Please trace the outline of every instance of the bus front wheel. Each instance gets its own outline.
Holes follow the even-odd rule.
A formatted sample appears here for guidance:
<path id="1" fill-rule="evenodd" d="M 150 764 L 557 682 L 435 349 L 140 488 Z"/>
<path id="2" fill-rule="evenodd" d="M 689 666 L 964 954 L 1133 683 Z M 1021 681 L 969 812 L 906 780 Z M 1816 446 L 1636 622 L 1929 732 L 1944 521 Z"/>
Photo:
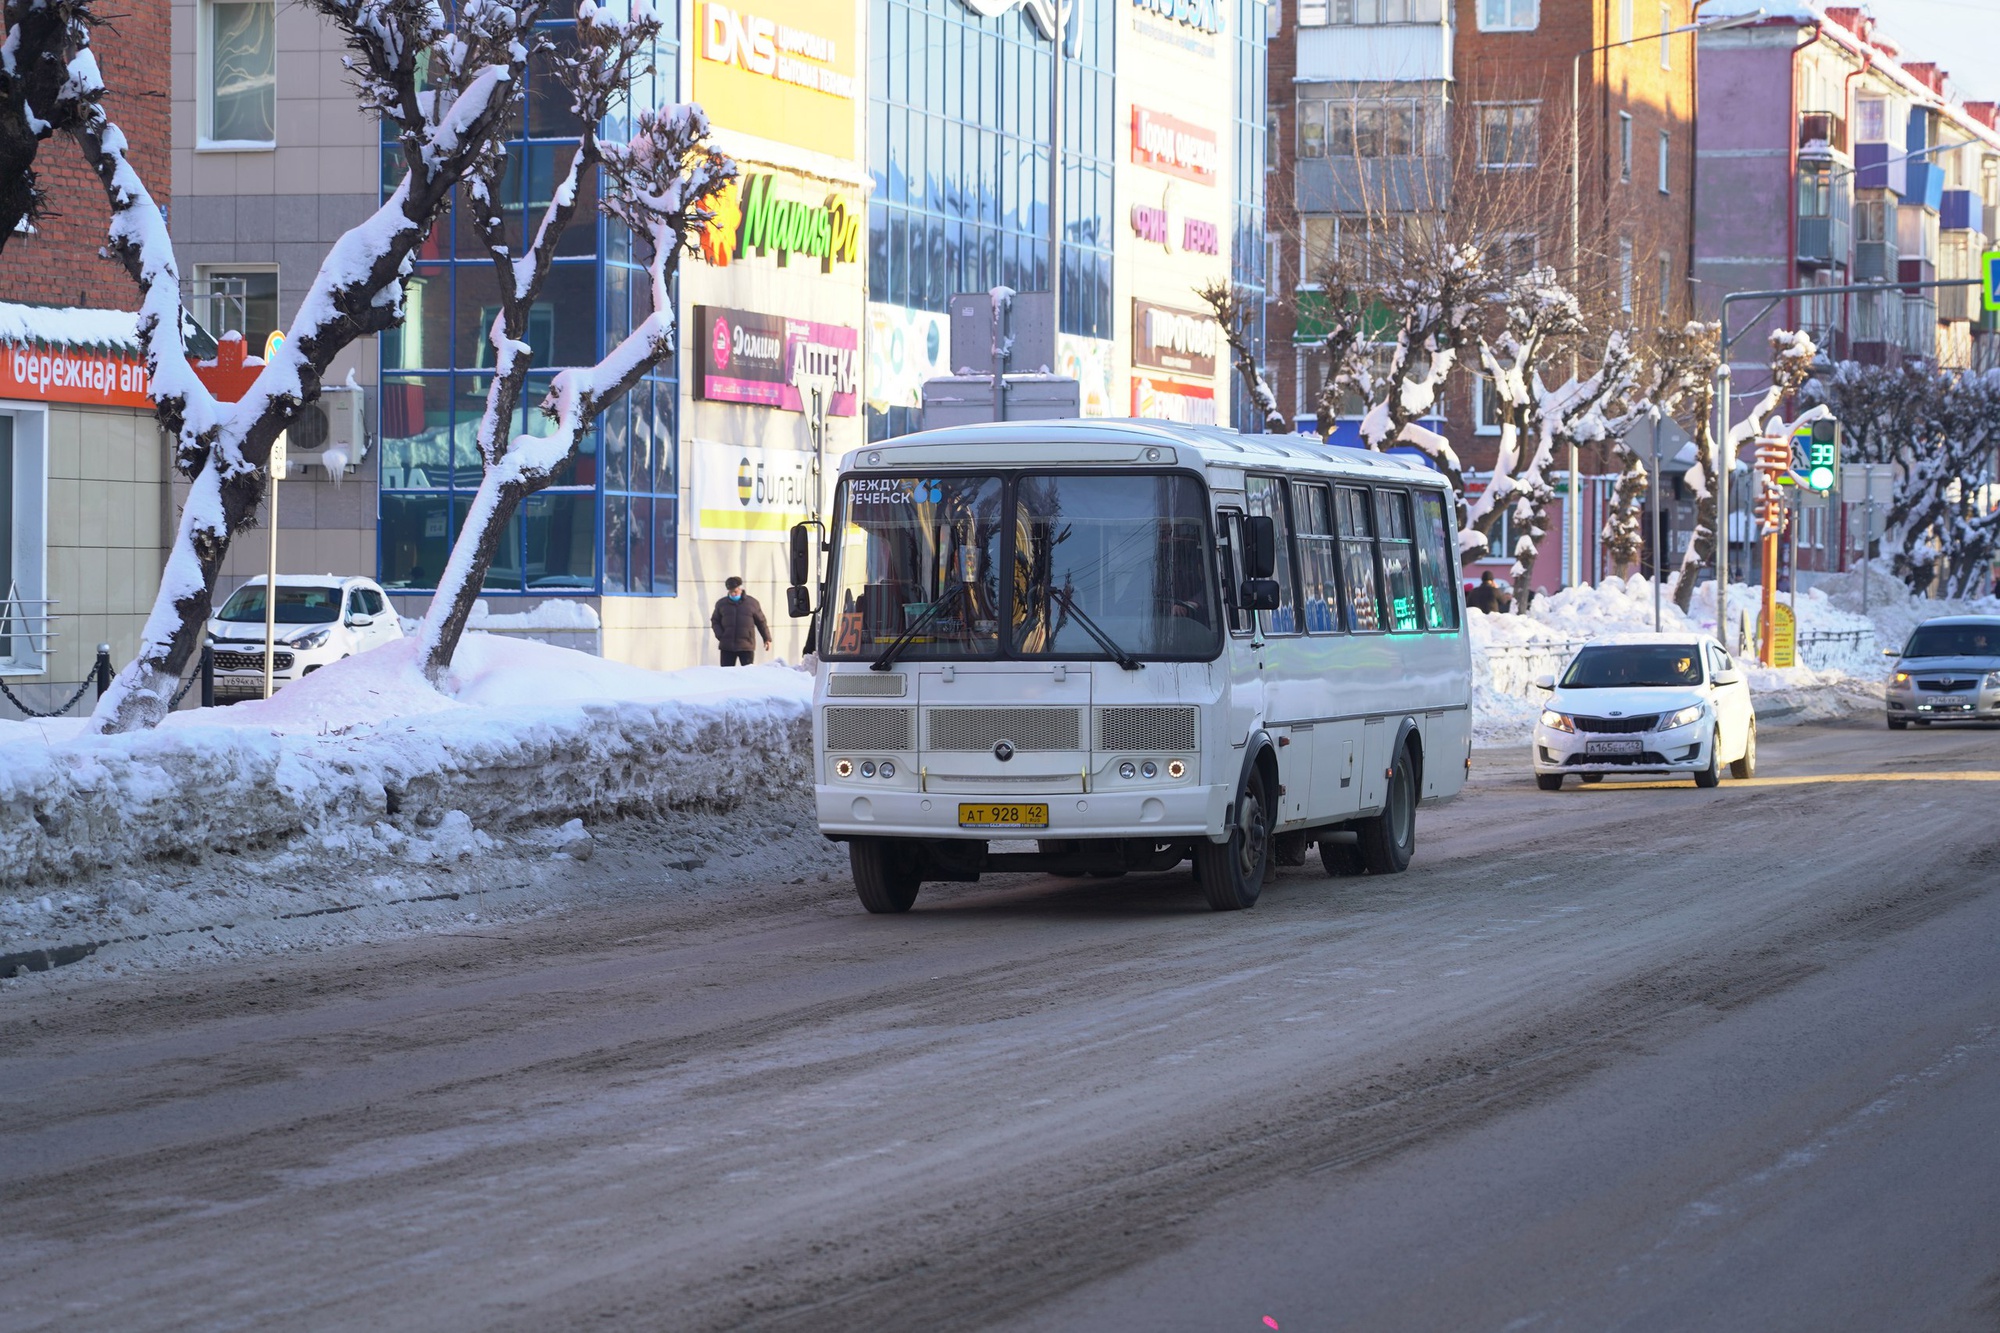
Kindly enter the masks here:
<path id="1" fill-rule="evenodd" d="M 921 852 L 896 840 L 873 838 L 854 838 L 848 843 L 852 876 L 859 899 L 868 912 L 878 914 L 906 912 L 912 907 L 921 886 Z"/>
<path id="2" fill-rule="evenodd" d="M 1270 809 L 1263 773 L 1253 768 L 1243 788 L 1229 840 L 1221 845 L 1203 840 L 1195 845 L 1194 861 L 1197 877 L 1209 906 L 1217 912 L 1250 908 L 1257 900 L 1270 862 Z"/>
<path id="3" fill-rule="evenodd" d="M 1359 835 L 1358 844 L 1362 861 L 1371 874 L 1397 873 L 1406 869 L 1412 859 L 1415 843 L 1415 821 L 1417 802 L 1416 766 L 1408 746 L 1400 748 L 1390 772 L 1384 806 L 1378 814 L 1360 821 L 1357 827 Z"/>

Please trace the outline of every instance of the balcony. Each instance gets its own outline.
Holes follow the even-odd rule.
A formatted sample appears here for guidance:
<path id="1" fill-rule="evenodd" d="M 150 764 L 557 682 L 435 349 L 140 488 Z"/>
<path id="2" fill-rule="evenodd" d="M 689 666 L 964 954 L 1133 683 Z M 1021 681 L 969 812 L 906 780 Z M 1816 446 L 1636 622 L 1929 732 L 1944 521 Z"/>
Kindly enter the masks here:
<path id="1" fill-rule="evenodd" d="M 1905 203 L 1919 205 L 1935 212 L 1941 208 L 1944 174 L 1942 168 L 1933 162 L 1912 160 L 1906 163 L 1906 187 L 1903 193 Z"/>
<path id="2" fill-rule="evenodd" d="M 1902 348 L 1905 355 L 1933 359 L 1936 351 L 1938 334 L 1937 311 L 1934 301 L 1923 296 L 1906 296 L 1903 305 L 1904 322 Z"/>
<path id="3" fill-rule="evenodd" d="M 1796 258 L 1801 266 L 1815 268 L 1838 266 L 1845 267 L 1848 262 L 1850 226 L 1846 219 L 1835 217 L 1800 217 L 1797 222 Z"/>
<path id="4" fill-rule="evenodd" d="M 1827 112 L 1809 112 L 1800 115 L 1798 145 L 1802 156 L 1828 152 L 1842 154 L 1848 152 L 1846 119 L 1839 114 Z"/>
<path id="5" fill-rule="evenodd" d="M 1976 194 L 1969 190 L 1946 190 L 1942 192 L 1939 210 L 1941 230 L 1948 231 L 1981 229 L 1983 209 Z"/>
<path id="6" fill-rule="evenodd" d="M 1947 323 L 1968 323 L 1980 319 L 1982 300 L 1980 288 L 1974 286 L 1936 289 L 1937 307 L 1937 320 Z"/>
<path id="7" fill-rule="evenodd" d="M 1899 251 L 1894 244 L 1880 241 L 1865 241 L 1856 244 L 1853 278 L 1857 283 L 1894 281 L 1898 276 Z"/>
<path id="8" fill-rule="evenodd" d="M 1357 82 L 1366 83 L 1448 81 L 1453 75 L 1453 27 L 1447 22 L 1417 24 L 1339 25 L 1298 28 L 1295 80 L 1300 83 L 1327 82 Z"/>
<path id="9" fill-rule="evenodd" d="M 1856 164 L 1855 185 L 1857 189 L 1886 189 L 1901 197 L 1907 190 L 1907 160 L 1898 155 L 1895 160 L 1891 160 L 1890 145 L 1878 142 L 1863 142 L 1855 145 L 1854 160 Z"/>

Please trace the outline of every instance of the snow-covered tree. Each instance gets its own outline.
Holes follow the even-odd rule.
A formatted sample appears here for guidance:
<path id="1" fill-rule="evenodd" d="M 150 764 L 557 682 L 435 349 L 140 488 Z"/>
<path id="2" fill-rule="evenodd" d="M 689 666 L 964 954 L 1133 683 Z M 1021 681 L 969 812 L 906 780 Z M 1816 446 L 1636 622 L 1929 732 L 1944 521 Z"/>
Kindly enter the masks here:
<path id="1" fill-rule="evenodd" d="M 421 628 L 425 672 L 435 683 L 449 666 L 488 570 L 522 499 L 552 484 L 598 418 L 674 352 L 675 340 L 674 278 L 682 253 L 694 251 L 711 216 L 705 202 L 737 174 L 735 166 L 708 144 L 709 122 L 699 106 L 681 105 L 635 115 L 629 140 L 603 137 L 614 110 L 659 31 L 658 20 L 645 10 L 624 21 L 586 3 L 579 7 L 575 48 L 551 53 L 550 67 L 571 93 L 583 138 L 523 254 L 495 199 L 507 163 L 499 153 L 483 158 L 466 182 L 465 194 L 480 240 L 497 271 L 501 305 L 487 333 L 495 356 L 477 439 L 484 471 Z M 565 230 L 576 218 L 585 173 L 602 168 L 598 209 L 629 231 L 648 260 L 652 311 L 597 365 L 561 369 L 536 408 L 546 429 L 515 433 L 532 359 L 528 328 Z"/>
<path id="2" fill-rule="evenodd" d="M 1768 337 L 1771 354 L 1769 380 L 1764 393 L 1743 418 L 1729 426 L 1729 456 L 1746 462 L 1750 460 L 1756 442 L 1777 419 L 1777 414 L 1786 402 L 1797 396 L 1808 381 L 1818 349 L 1811 337 L 1802 331 L 1773 330 Z M 1763 483 L 1763 474 L 1753 468 L 1750 473 L 1753 504 Z M 1683 582 L 1692 582 L 1684 557 Z"/>
<path id="3" fill-rule="evenodd" d="M 1480 365 L 1499 407 L 1500 435 L 1490 479 L 1479 497 L 1468 505 L 1460 533 L 1461 554 L 1472 560 L 1489 549 L 1492 529 L 1504 513 L 1530 491 L 1549 490 L 1545 472 L 1552 464 L 1540 426 L 1544 390 L 1540 365 L 1553 344 L 1574 340 L 1585 331 L 1580 304 L 1551 268 L 1534 268 L 1509 285 L 1503 325 L 1493 334 L 1480 333 L 1477 340 Z"/>
<path id="4" fill-rule="evenodd" d="M 1636 565 L 1649 542 L 1645 535 L 1645 511 L 1652 483 L 1648 460 L 1627 444 L 1628 435 L 1643 420 L 1657 432 L 1662 422 L 1676 418 L 1684 402 L 1703 385 L 1714 366 L 1713 340 L 1704 325 L 1692 323 L 1655 329 L 1642 356 L 1642 369 L 1629 394 L 1608 422 L 1618 477 L 1600 537 L 1614 566 L 1627 572 Z M 1655 553 L 1655 578 L 1664 572 L 1664 555 Z"/>
<path id="5" fill-rule="evenodd" d="M 1252 298 L 1242 290 L 1221 279 L 1215 279 L 1195 289 L 1195 293 L 1210 309 L 1230 348 L 1233 365 L 1260 417 L 1265 433 L 1290 434 L 1292 429 L 1290 421 L 1280 407 L 1268 377 L 1256 357 L 1251 335 L 1252 313 L 1246 306 Z"/>
<path id="6" fill-rule="evenodd" d="M 34 165 L 42 141 L 72 128 L 81 105 L 77 97 L 64 95 L 74 54 L 88 46 L 89 32 L 97 21 L 88 0 L 0 0 L 0 147 L 0 251 L 25 225 L 35 222 L 44 203 Z"/>
<path id="7" fill-rule="evenodd" d="M 127 157 L 127 140 L 101 106 L 106 90 L 90 47 L 92 16 L 85 4 L 50 0 L 65 20 L 55 25 L 23 22 L 38 0 L 15 0 L 7 6 L 6 62 L 17 71 L 59 62 L 65 74 L 50 103 L 24 101 L 28 120 L 60 127 L 75 143 L 105 189 L 111 215 L 106 252 L 127 270 L 139 287 L 139 334 L 158 418 L 173 440 L 175 466 L 190 484 L 154 605 L 142 631 L 139 651 L 99 702 L 93 721 L 99 730 L 121 731 L 154 725 L 166 714 L 175 683 L 193 657 L 211 607 L 215 580 L 233 537 L 252 524 L 265 492 L 269 455 L 278 436 L 321 391 L 321 379 L 337 354 L 358 339 L 398 325 L 413 253 L 441 216 L 459 179 L 500 152 L 545 7 L 541 0 L 462 0 L 451 22 L 432 0 L 310 0 L 344 38 L 362 107 L 389 123 L 402 160 L 403 177 L 376 212 L 337 240 L 304 297 L 283 344 L 236 403 L 219 402 L 195 375 L 183 337 L 181 275 L 161 207 Z M 46 97 L 31 80 L 27 98 Z"/>

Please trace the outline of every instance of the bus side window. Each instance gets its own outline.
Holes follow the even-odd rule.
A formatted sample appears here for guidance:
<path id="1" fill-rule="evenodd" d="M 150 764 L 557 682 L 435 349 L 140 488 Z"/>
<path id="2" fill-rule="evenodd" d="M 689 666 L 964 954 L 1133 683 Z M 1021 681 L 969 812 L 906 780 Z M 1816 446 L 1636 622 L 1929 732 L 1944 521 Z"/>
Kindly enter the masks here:
<path id="1" fill-rule="evenodd" d="M 1384 590 L 1389 612 L 1388 628 L 1393 632 L 1415 632 L 1423 629 L 1419 609 L 1413 538 L 1408 494 L 1387 489 L 1375 491 L 1378 513 L 1378 539 Z"/>
<path id="2" fill-rule="evenodd" d="M 1280 588 L 1280 603 L 1277 610 L 1257 613 L 1263 618 L 1262 626 L 1266 634 L 1297 634 L 1300 630 L 1296 609 L 1296 595 L 1284 483 L 1279 477 L 1251 476 L 1246 478 L 1247 507 L 1252 515 L 1269 516 L 1275 525 L 1276 558 L 1273 576 Z"/>
<path id="3" fill-rule="evenodd" d="M 1448 631 L 1457 629 L 1459 621 L 1458 597 L 1460 590 L 1455 571 L 1449 525 L 1445 517 L 1446 498 L 1437 492 L 1421 491 L 1416 496 L 1418 515 L 1418 554 L 1426 627 L 1432 630 Z"/>
<path id="4" fill-rule="evenodd" d="M 1337 560 L 1328 486 L 1319 483 L 1293 482 L 1293 509 L 1297 524 L 1304 622 L 1310 633 L 1332 633 L 1340 631 L 1339 596 L 1336 569 Z"/>
<path id="5" fill-rule="evenodd" d="M 1375 561 L 1373 515 L 1369 491 L 1364 488 L 1343 486 L 1336 489 L 1336 516 L 1339 530 L 1342 583 L 1347 599 L 1347 628 L 1359 632 L 1375 632 L 1383 629 Z"/>
<path id="6" fill-rule="evenodd" d="M 1251 630 L 1250 614 L 1239 607 L 1238 602 L 1243 575 L 1237 553 L 1241 548 L 1242 514 L 1234 510 L 1218 510 L 1215 517 L 1218 548 L 1218 571 L 1229 629 L 1232 634 L 1248 634 Z"/>

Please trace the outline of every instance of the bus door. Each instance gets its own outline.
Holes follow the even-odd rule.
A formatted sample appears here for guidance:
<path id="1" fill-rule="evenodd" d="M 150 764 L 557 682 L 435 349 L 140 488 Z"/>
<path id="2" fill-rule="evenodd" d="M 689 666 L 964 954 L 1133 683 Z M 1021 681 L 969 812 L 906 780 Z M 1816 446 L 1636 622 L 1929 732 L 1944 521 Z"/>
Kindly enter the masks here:
<path id="1" fill-rule="evenodd" d="M 1243 512 L 1234 508 L 1217 510 L 1218 572 L 1222 586 L 1228 635 L 1222 660 L 1226 673 L 1224 684 L 1228 713 L 1227 742 L 1232 749 L 1223 757 L 1225 762 L 1233 755 L 1236 762 L 1251 730 L 1261 721 L 1264 710 L 1262 671 L 1263 642 L 1255 614 L 1240 607 L 1240 592 L 1244 576 L 1239 554 L 1242 550 Z"/>
<path id="2" fill-rule="evenodd" d="M 1301 612 L 1313 668 L 1303 689 L 1302 715 L 1316 718 L 1312 740 L 1312 775 L 1307 816 L 1314 823 L 1347 818 L 1358 812 L 1361 786 L 1357 777 L 1363 723 L 1352 714 L 1351 639 L 1347 636 L 1338 573 L 1338 552 L 1329 485 L 1321 481 L 1294 480 L 1292 497 L 1299 557 Z"/>
<path id="3" fill-rule="evenodd" d="M 1271 517 L 1276 530 L 1276 557 L 1273 577 L 1279 586 L 1280 600 L 1276 609 L 1257 612 L 1257 639 L 1263 643 L 1260 656 L 1265 722 L 1276 743 L 1280 785 L 1283 789 L 1275 803 L 1279 826 L 1297 824 L 1307 818 L 1317 736 L 1315 702 L 1323 673 L 1313 660 L 1313 646 L 1305 632 L 1297 591 L 1291 517 L 1286 498 L 1287 483 L 1282 477 L 1251 475 L 1245 478 L 1247 513 Z"/>

